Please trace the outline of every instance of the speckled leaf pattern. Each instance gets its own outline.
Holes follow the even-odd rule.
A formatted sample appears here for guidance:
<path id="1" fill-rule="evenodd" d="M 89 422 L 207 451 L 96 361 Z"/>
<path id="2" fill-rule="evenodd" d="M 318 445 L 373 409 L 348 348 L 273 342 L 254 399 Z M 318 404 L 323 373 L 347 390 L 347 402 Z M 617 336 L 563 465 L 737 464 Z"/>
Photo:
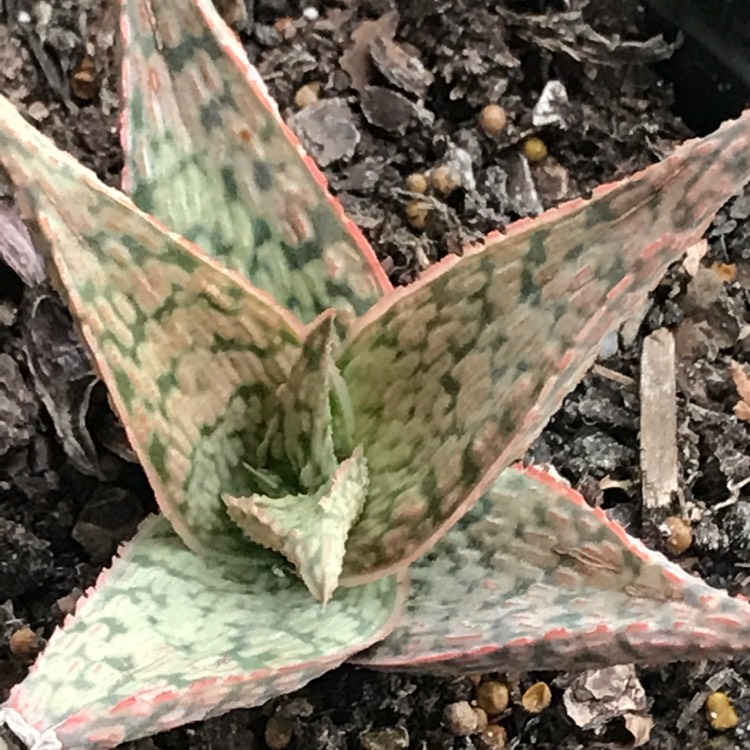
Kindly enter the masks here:
<path id="1" fill-rule="evenodd" d="M 582 376 L 607 332 L 638 307 L 672 261 L 705 230 L 716 209 L 750 178 L 750 113 L 636 176 L 598 190 L 592 200 L 569 203 L 438 266 L 409 288 L 392 291 L 370 248 L 326 192 L 324 179 L 285 126 L 238 43 L 208 0 L 123 0 L 125 186 L 140 208 L 106 186 L 27 124 L 6 99 L 0 98 L 0 157 L 45 242 L 57 276 L 167 518 L 149 519 L 98 583 L 3 708 L 16 731 L 23 722 L 64 748 L 106 747 L 288 692 L 386 636 L 401 614 L 406 580 L 387 574 L 415 560 L 415 588 L 403 626 L 362 660 L 374 666 L 440 671 L 581 666 L 739 653 L 750 640 L 750 606 L 708 588 L 631 539 L 562 483 L 536 470 L 503 469 L 520 456 Z"/>
<path id="2" fill-rule="evenodd" d="M 307 495 L 289 495 L 274 497 L 256 495 L 241 498 L 229 496 L 225 498 L 230 516 L 253 541 L 280 552 L 292 563 L 315 598 L 324 603 L 328 602 L 336 589 L 342 569 L 347 537 L 366 500 L 368 481 L 367 466 L 360 449 L 342 462 L 330 480 L 314 492 Z"/>
<path id="3" fill-rule="evenodd" d="M 522 455 L 591 364 L 605 335 L 643 301 L 671 263 L 704 232 L 718 208 L 750 179 L 750 116 L 749 112 L 705 138 L 686 143 L 667 159 L 622 182 L 599 188 L 590 201 L 575 201 L 511 228 L 510 236 L 489 238 L 484 246 L 431 268 L 420 281 L 383 299 L 357 323 L 349 347 L 338 361 L 357 417 L 355 441 L 364 446 L 372 481 L 364 514 L 350 535 L 342 582 L 362 582 L 411 561 L 423 553 L 469 509 L 500 471 Z"/>
<path id="4" fill-rule="evenodd" d="M 473 509 L 426 555 L 411 568 L 412 588 L 405 617 L 390 637 L 353 661 L 373 667 L 439 673 L 598 667 L 635 662 L 657 664 L 680 659 L 711 659 L 750 653 L 750 604 L 710 587 L 634 539 L 600 510 L 594 510 L 567 484 L 541 469 L 512 467 L 504 471 Z"/>
<path id="5" fill-rule="evenodd" d="M 287 380 L 279 389 L 277 409 L 259 452 L 259 458 L 267 469 L 284 475 L 288 486 L 298 485 L 300 491 L 313 492 L 330 479 L 336 469 L 337 463 L 335 452 L 331 406 L 332 377 L 335 366 L 333 358 L 334 316 L 325 312 L 310 328 L 300 352 Z"/>
<path id="6" fill-rule="evenodd" d="M 342 590 L 324 608 L 311 598 L 306 588 L 275 554 L 259 549 L 257 554 L 235 563 L 202 560 L 182 544 L 162 517 L 147 518 L 134 539 L 125 545 L 119 556 L 60 631 L 55 632 L 44 655 L 24 683 L 15 687 L 5 707 L 17 712 L 40 733 L 52 727 L 65 750 L 113 747 L 121 742 L 222 713 L 239 706 L 251 706 L 297 688 L 345 660 L 349 655 L 389 633 L 403 606 L 404 586 L 394 576 L 363 587 Z M 241 581 L 248 566 L 254 569 L 249 581 Z"/>
<path id="7" fill-rule="evenodd" d="M 122 136 L 127 165 L 124 185 L 140 208 L 151 213 L 274 296 L 307 323 L 327 307 L 338 307 L 362 313 L 391 286 L 362 234 L 327 194 L 324 178 L 283 122 L 260 77 L 248 62 L 244 50 L 208 0 L 123 0 L 123 33 L 126 51 L 123 76 L 125 110 Z"/>
<path id="8" fill-rule="evenodd" d="M 268 422 L 276 410 L 276 392 L 289 376 L 306 332 L 299 321 L 243 278 L 221 268 L 195 248 L 142 214 L 121 194 L 104 186 L 88 171 L 25 122 L 8 101 L 0 97 L 0 163 L 10 173 L 22 201 L 41 229 L 58 276 L 134 447 L 164 511 L 181 537 L 194 549 L 227 552 L 245 547 L 242 536 L 227 517 L 220 493 L 243 494 L 251 486 L 241 464 L 254 461 Z"/>

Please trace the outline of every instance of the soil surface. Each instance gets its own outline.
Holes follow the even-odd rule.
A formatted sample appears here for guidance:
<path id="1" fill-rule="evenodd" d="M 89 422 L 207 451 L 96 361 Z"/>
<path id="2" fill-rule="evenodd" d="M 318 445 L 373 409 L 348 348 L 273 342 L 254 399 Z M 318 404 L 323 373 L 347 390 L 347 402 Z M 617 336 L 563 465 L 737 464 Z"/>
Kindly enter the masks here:
<path id="1" fill-rule="evenodd" d="M 333 189 L 371 240 L 393 281 L 407 283 L 429 264 L 486 233 L 653 162 L 690 133 L 674 111 L 670 87 L 649 66 L 672 52 L 668 43 L 651 37 L 638 4 L 627 0 L 547 2 L 448 0 L 319 0 L 303 6 L 292 0 L 222 0 L 221 9 L 240 35 L 283 110 L 323 165 Z M 53 293 L 30 292 L 23 280 L 37 272 L 33 262 L 14 271 L 0 261 L 0 702 L 25 673 L 30 659 L 141 518 L 155 507 L 146 480 L 133 458 L 63 308 Z M 738 398 L 730 373 L 730 361 L 749 362 L 750 194 L 728 203 L 709 234 L 710 249 L 697 273 L 676 267 L 658 288 L 644 317 L 625 327 L 538 441 L 531 458 L 553 464 L 593 502 L 600 502 L 635 534 L 641 534 L 638 377 L 642 337 L 664 325 L 675 331 L 677 341 L 681 498 L 673 510 L 692 522 L 694 539 L 680 563 L 733 593 L 749 593 L 750 497 L 742 484 L 750 475 L 750 431 L 733 413 Z M 42 130 L 112 185 L 118 184 L 122 159 L 117 136 L 118 74 L 115 3 L 92 0 L 6 0 L 0 30 L 0 88 Z M 442 720 L 448 704 L 473 697 L 472 680 L 401 677 L 342 667 L 290 697 L 127 745 L 131 748 L 242 750 L 279 746 L 290 728 L 289 748 L 481 748 L 480 739 L 460 736 Z M 661 750 L 747 747 L 750 742 L 750 663 L 685 665 L 639 670 L 654 722 L 649 747 Z M 500 719 L 514 748 L 626 747 L 634 738 L 618 720 L 597 735 L 577 728 L 564 709 L 560 695 L 575 674 L 539 673 L 510 676 L 512 704 Z M 739 727 L 727 733 L 713 732 L 702 709 L 706 694 L 718 688 L 730 693 L 740 716 Z M 552 685 L 552 705 L 536 716 L 517 705 L 522 691 L 538 679 Z M 508 124 L 499 136 L 482 127 L 480 112 L 490 102 L 501 102 Z M 409 176 L 441 167 L 453 190 L 433 177 L 426 195 L 415 194 Z M 565 87 L 547 106 L 547 124 L 539 124 L 541 93 L 551 79 Z M 35 632 L 20 645 L 10 637 L 27 626 Z M 645 533 L 647 543 L 664 548 L 660 535 Z M 336 127 L 321 127 L 323 115 L 334 113 Z M 8 215 L 2 215 L 0 233 L 10 233 Z"/>

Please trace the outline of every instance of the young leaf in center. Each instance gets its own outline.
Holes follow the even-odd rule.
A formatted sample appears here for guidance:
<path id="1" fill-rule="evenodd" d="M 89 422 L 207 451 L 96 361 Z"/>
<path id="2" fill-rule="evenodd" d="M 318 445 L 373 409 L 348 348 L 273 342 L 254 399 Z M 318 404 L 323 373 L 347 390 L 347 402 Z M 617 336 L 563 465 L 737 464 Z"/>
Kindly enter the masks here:
<path id="1" fill-rule="evenodd" d="M 325 604 L 338 586 L 349 531 L 361 512 L 368 490 L 367 464 L 360 448 L 342 454 L 342 447 L 349 444 L 349 435 L 334 436 L 334 423 L 344 434 L 351 430 L 339 412 L 345 411 L 347 398 L 334 361 L 334 313 L 322 314 L 311 326 L 298 359 L 285 383 L 278 390 L 278 411 L 269 426 L 259 457 L 263 467 L 248 467 L 255 478 L 269 477 L 276 481 L 257 481 L 256 492 L 244 497 L 224 495 L 229 515 L 250 539 L 283 554 L 295 567 L 313 595 Z"/>
<path id="2" fill-rule="evenodd" d="M 352 456 L 340 463 L 332 478 L 316 491 L 309 494 L 292 494 L 279 497 L 271 497 L 258 494 L 243 498 L 230 496 L 224 498 L 230 516 L 252 540 L 282 553 L 296 568 L 310 591 L 319 601 L 326 603 L 335 591 L 342 570 L 346 539 L 354 522 L 361 512 L 367 494 L 368 484 L 367 465 L 361 450 L 357 449 Z"/>

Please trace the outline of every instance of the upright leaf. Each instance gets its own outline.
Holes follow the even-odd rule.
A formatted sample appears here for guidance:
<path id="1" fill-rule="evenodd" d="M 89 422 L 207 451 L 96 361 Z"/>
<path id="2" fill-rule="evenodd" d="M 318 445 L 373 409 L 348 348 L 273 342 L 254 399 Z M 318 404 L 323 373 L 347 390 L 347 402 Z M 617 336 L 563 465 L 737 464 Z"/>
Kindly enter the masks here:
<path id="1" fill-rule="evenodd" d="M 597 189 L 592 200 L 571 202 L 532 221 L 521 222 L 505 237 L 492 237 L 460 259 L 451 259 L 428 271 L 422 280 L 385 298 L 359 321 L 347 350 L 339 360 L 356 416 L 355 442 L 363 444 L 372 480 L 365 511 L 349 537 L 343 581 L 362 581 L 394 569 L 420 556 L 470 508 L 501 470 L 521 456 L 590 365 L 604 336 L 640 305 L 674 259 L 703 234 L 717 209 L 750 179 L 750 111 L 708 137 L 686 143 L 669 158 L 624 181 Z"/>
<path id="2" fill-rule="evenodd" d="M 293 564 L 310 591 L 321 603 L 327 603 L 337 588 L 342 569 L 346 542 L 351 528 L 366 502 L 368 479 L 366 462 L 359 449 L 350 457 L 342 461 L 329 481 L 307 494 L 285 495 L 278 497 L 255 495 L 247 497 L 225 497 L 229 515 L 253 541 L 280 552 Z"/>
<path id="3" fill-rule="evenodd" d="M 657 664 L 678 659 L 711 659 L 750 654 L 750 604 L 717 591 L 628 536 L 600 510 L 594 510 L 565 483 L 539 470 L 510 468 L 504 471 L 479 502 L 431 551 L 411 568 L 412 588 L 405 617 L 390 637 L 353 661 L 372 667 L 436 673 L 461 673 L 514 670 L 588 668 L 635 662 Z"/>
<path id="4" fill-rule="evenodd" d="M 234 562 L 204 561 L 185 548 L 162 518 L 149 518 L 85 599 L 78 603 L 76 615 L 52 636 L 49 645 L 25 681 L 15 687 L 3 708 L 7 722 L 34 747 L 77 749 L 110 748 L 126 741 L 220 714 L 237 707 L 249 707 L 298 688 L 390 632 L 403 606 L 405 583 L 392 578 L 339 592 L 325 608 L 316 603 L 295 575 L 281 566 L 278 555 L 259 549 L 247 559 Z M 34 745 L 41 735 L 47 744 Z"/>
<path id="5" fill-rule="evenodd" d="M 283 122 L 260 77 L 250 64 L 239 42 L 208 0 L 122 0 L 125 49 L 123 84 L 125 109 L 122 136 L 127 165 L 125 185 L 137 203 L 223 262 L 247 276 L 308 323 L 325 308 L 340 307 L 362 313 L 391 286 L 364 237 L 327 193 L 325 179 Z"/>
<path id="6" fill-rule="evenodd" d="M 330 479 L 336 469 L 337 462 L 335 453 L 333 416 L 331 410 L 331 397 L 334 370 L 333 351 L 334 340 L 333 315 L 324 313 L 311 327 L 287 381 L 278 390 L 278 410 L 273 416 L 260 451 L 264 465 L 271 471 L 275 468 L 286 480 L 286 485 L 296 486 L 300 491 L 314 491 Z"/>
<path id="7" fill-rule="evenodd" d="M 194 549 L 228 551 L 246 543 L 226 514 L 220 493 L 244 494 L 248 489 L 249 474 L 242 470 L 243 462 L 255 465 L 257 452 L 276 406 L 276 391 L 287 379 L 305 334 L 304 326 L 269 297 L 232 272 L 227 272 L 197 249 L 135 208 L 123 195 L 102 185 L 95 176 L 26 123 L 7 100 L 0 97 L 0 163 L 9 173 L 27 210 L 43 233 L 53 265 L 120 416 L 162 508 L 181 537 Z"/>

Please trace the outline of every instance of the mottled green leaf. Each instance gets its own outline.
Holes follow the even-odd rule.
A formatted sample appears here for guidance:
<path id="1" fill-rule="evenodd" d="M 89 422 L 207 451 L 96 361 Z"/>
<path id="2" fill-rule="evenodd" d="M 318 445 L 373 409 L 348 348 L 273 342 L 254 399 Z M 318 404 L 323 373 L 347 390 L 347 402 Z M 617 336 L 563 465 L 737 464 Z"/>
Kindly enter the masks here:
<path id="1" fill-rule="evenodd" d="M 358 450 L 340 464 L 331 479 L 314 492 L 304 495 L 224 497 L 230 516 L 254 542 L 283 553 L 294 565 L 313 596 L 323 603 L 328 602 L 336 589 L 343 566 L 346 539 L 353 524 L 365 503 L 368 486 L 367 464 Z"/>
<path id="2" fill-rule="evenodd" d="M 123 79 L 125 115 L 122 137 L 126 159 L 125 187 L 139 205 L 274 296 L 307 323 L 329 306 L 363 312 L 391 286 L 364 237 L 327 193 L 324 178 L 282 121 L 259 76 L 249 63 L 241 45 L 208 0 L 123 0 L 125 48 Z"/>
<path id="3" fill-rule="evenodd" d="M 601 511 L 592 509 L 567 484 L 538 469 L 512 469 L 505 470 L 472 510 L 426 555 L 411 568 L 412 588 L 405 617 L 389 638 L 353 661 L 373 667 L 440 673 L 586 668 L 636 662 L 652 665 L 677 660 L 722 658 L 750 653 L 750 604 L 714 589 L 632 538 Z"/>
<path id="4" fill-rule="evenodd" d="M 194 549 L 228 551 L 232 543 L 246 545 L 225 512 L 221 492 L 244 493 L 250 484 L 241 463 L 257 464 L 256 454 L 276 406 L 276 391 L 287 380 L 305 334 L 302 324 L 269 297 L 238 275 L 226 271 L 183 239 L 168 232 L 119 193 L 101 184 L 96 177 L 27 124 L 6 99 L 0 97 L 0 164 L 8 171 L 28 214 L 36 221 L 59 279 L 120 416 L 162 508 L 181 537 Z"/>
<path id="5" fill-rule="evenodd" d="M 263 464 L 280 475 L 288 474 L 285 478 L 289 485 L 296 485 L 300 491 L 313 492 L 330 479 L 336 469 L 337 463 L 335 452 L 331 406 L 332 383 L 335 366 L 333 359 L 334 331 L 332 314 L 323 314 L 311 327 L 287 381 L 279 388 L 277 412 L 273 416 L 260 451 Z"/>
<path id="6" fill-rule="evenodd" d="M 278 555 L 258 548 L 256 555 L 234 563 L 202 560 L 182 545 L 163 518 L 149 518 L 77 609 L 76 615 L 52 636 L 47 649 L 25 681 L 14 688 L 4 708 L 20 716 L 40 734 L 50 729 L 65 749 L 111 748 L 119 743 L 226 712 L 232 708 L 252 706 L 299 687 L 390 632 L 402 608 L 406 585 L 392 577 L 365 586 L 342 590 L 324 607 L 314 601 L 297 577 L 285 568 Z"/>
<path id="7" fill-rule="evenodd" d="M 356 417 L 355 442 L 364 446 L 372 480 L 365 512 L 349 536 L 343 581 L 361 581 L 403 565 L 421 555 L 466 512 L 503 468 L 522 455 L 591 364 L 604 336 L 640 306 L 670 264 L 703 234 L 718 208 L 750 179 L 750 111 L 708 137 L 685 144 L 669 158 L 624 181 L 598 189 L 591 200 L 573 202 L 512 228 L 508 237 L 490 237 L 483 246 L 437 265 L 415 284 L 390 295 L 359 320 L 348 348 L 339 361 Z"/>

